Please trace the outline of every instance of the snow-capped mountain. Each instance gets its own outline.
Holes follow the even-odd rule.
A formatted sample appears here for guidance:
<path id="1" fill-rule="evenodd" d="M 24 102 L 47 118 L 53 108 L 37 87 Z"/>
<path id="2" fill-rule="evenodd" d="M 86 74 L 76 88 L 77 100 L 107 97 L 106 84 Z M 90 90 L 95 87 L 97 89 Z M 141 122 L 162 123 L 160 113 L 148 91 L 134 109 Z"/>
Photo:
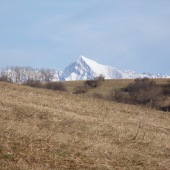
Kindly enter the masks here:
<path id="1" fill-rule="evenodd" d="M 154 75 L 150 73 L 139 73 L 134 71 L 128 70 L 122 70 L 124 71 L 117 70 L 117 69 L 110 66 L 98 64 L 98 63 L 83 56 L 80 56 L 77 61 L 71 64 L 67 67 L 66 67 L 64 71 L 60 71 L 56 72 L 54 79 L 54 81 L 61 81 L 78 80 L 82 80 L 93 79 L 93 78 L 102 74 L 105 76 L 105 79 L 115 79 L 134 78 L 141 78 L 145 77 L 152 78 L 170 78 L 170 76 L 169 76 L 165 74 L 160 74 Z"/>
<path id="2" fill-rule="evenodd" d="M 150 73 L 140 73 L 133 71 L 129 70 L 125 70 L 121 71 L 114 68 L 106 65 L 102 65 L 83 56 L 80 56 L 78 60 L 67 67 L 66 67 L 64 71 L 58 71 L 47 69 L 34 69 L 30 67 L 14 67 L 8 68 L 8 67 L 4 70 L 0 70 L 0 77 L 5 76 L 12 80 L 15 83 L 19 82 L 22 83 L 26 82 L 29 80 L 34 80 L 43 82 L 50 81 L 60 81 L 79 80 L 83 80 L 92 79 L 97 76 L 101 74 L 105 76 L 105 79 L 115 79 L 136 78 L 141 78 L 145 77 L 152 78 L 170 78 L 170 76 L 163 74 L 159 73 L 161 74 L 154 75 Z"/>

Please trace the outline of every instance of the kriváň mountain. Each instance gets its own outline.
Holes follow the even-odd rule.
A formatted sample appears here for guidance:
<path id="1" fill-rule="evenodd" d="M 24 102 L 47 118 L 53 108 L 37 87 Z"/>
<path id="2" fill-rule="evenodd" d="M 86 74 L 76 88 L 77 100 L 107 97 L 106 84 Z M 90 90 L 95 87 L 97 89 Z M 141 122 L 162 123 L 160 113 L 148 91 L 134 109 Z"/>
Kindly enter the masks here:
<path id="1" fill-rule="evenodd" d="M 122 79 L 141 78 L 145 77 L 152 78 L 170 78 L 170 76 L 169 76 L 165 74 L 161 74 L 161 73 L 156 75 L 149 73 L 140 73 L 133 71 L 129 70 L 125 70 L 121 71 L 117 69 L 110 66 L 98 64 L 98 63 L 83 56 L 80 56 L 77 61 L 69 65 L 69 66 L 64 69 L 66 70 L 56 72 L 55 76 L 54 77 L 54 81 L 63 81 L 78 80 L 82 80 L 93 79 L 93 78 L 102 74 L 105 76 L 105 79 Z"/>

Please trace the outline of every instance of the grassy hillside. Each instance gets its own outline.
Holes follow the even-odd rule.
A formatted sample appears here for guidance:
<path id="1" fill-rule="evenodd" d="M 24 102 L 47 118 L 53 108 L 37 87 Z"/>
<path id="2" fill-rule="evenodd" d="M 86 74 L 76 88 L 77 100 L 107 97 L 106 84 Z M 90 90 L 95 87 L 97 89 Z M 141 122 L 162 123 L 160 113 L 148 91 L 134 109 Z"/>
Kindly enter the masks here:
<path id="1" fill-rule="evenodd" d="M 88 95 L 92 95 L 93 93 L 97 93 L 101 94 L 105 96 L 108 96 L 109 95 L 111 90 L 114 88 L 125 88 L 128 84 L 133 82 L 135 80 L 133 79 L 112 79 L 110 80 L 104 80 L 106 81 L 102 82 L 102 85 L 96 88 L 92 89 L 90 89 L 88 93 L 90 94 Z M 74 91 L 74 87 L 78 86 L 83 85 L 85 81 L 79 80 L 81 81 L 63 81 L 63 83 L 66 87 L 70 93 Z M 155 80 L 157 85 L 166 85 L 170 83 L 170 79 L 153 79 Z"/>
<path id="2" fill-rule="evenodd" d="M 102 83 L 99 87 L 92 89 L 90 89 L 88 93 L 90 94 L 88 95 L 92 95 L 94 93 L 99 93 L 105 96 L 109 95 L 111 90 L 114 88 L 123 88 L 129 84 L 130 83 L 134 81 L 133 79 L 114 79 L 110 80 L 106 80 L 103 82 Z M 79 81 L 63 81 L 64 86 L 65 85 L 69 92 L 73 92 L 74 91 L 74 87 L 78 86 L 83 85 L 85 81 L 81 80 Z"/>
<path id="3" fill-rule="evenodd" d="M 9 84 L 0 82 L 0 169 L 22 169 L 26 170 L 33 169 L 57 169 L 102 170 L 106 169 L 110 170 L 115 169 L 155 169 L 170 170 L 170 114 L 165 112 L 158 111 L 138 106 L 128 105 L 90 98 L 82 95 L 75 95 L 68 93 L 49 90 L 32 88 L 18 84 Z M 100 87 L 106 94 L 106 85 Z M 106 83 L 111 86 L 112 82 L 108 80 Z M 122 80 L 118 80 L 123 87 Z"/>

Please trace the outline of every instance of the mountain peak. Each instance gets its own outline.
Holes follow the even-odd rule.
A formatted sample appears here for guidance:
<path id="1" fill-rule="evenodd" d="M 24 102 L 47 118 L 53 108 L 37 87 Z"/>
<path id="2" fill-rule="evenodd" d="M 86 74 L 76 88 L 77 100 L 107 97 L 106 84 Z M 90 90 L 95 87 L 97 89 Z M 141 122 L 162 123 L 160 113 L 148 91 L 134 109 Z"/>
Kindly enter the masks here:
<path id="1" fill-rule="evenodd" d="M 93 62 L 94 62 L 94 61 L 87 58 L 82 55 L 78 58 L 77 62 L 78 61 L 83 61 L 87 63 L 90 62 L 90 63 Z"/>
<path id="2" fill-rule="evenodd" d="M 78 61 L 83 62 L 84 62 L 91 68 L 97 68 L 103 65 L 99 64 L 96 62 L 81 55 L 77 61 L 80 62 Z"/>
<path id="3" fill-rule="evenodd" d="M 71 64 L 63 71 L 58 72 L 56 75 L 57 79 L 55 80 L 63 80 L 61 81 L 70 80 L 82 80 L 93 79 L 93 78 L 102 74 L 104 75 L 106 79 L 111 79 L 130 78 L 140 78 L 144 77 L 153 78 L 166 78 L 170 77 L 170 76 L 160 74 L 158 75 L 154 75 L 150 73 L 139 73 L 134 71 L 128 70 L 122 70 L 124 71 L 117 70 L 117 69 L 110 66 L 104 65 L 102 65 L 96 62 L 81 55 L 78 59 L 77 62 L 75 62 Z"/>
<path id="4" fill-rule="evenodd" d="M 82 55 L 79 55 L 81 56 L 77 59 L 80 60 L 86 58 Z"/>

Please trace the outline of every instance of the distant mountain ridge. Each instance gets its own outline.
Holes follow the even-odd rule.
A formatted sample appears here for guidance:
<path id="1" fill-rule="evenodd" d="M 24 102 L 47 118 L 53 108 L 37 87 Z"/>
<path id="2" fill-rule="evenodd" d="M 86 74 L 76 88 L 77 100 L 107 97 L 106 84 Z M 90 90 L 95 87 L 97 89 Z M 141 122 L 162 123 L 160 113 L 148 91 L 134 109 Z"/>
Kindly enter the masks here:
<path id="1" fill-rule="evenodd" d="M 148 77 L 149 78 L 170 78 L 170 76 L 163 74 L 160 73 L 156 75 L 149 73 L 140 73 L 133 71 L 129 70 L 125 70 L 121 71 L 117 69 L 110 66 L 98 64 L 98 63 L 83 56 L 80 56 L 76 62 L 72 63 L 62 71 L 58 71 L 47 69 L 34 69 L 31 67 L 14 67 L 8 68 L 8 67 L 5 69 L 0 71 L 0 77 L 5 76 L 9 77 L 7 79 L 11 78 L 11 80 L 15 83 L 19 83 L 17 82 L 23 83 L 29 81 L 27 80 L 32 80 L 44 82 L 51 81 L 59 81 L 84 80 L 93 79 L 93 78 L 102 74 L 105 76 L 105 79 L 128 79 Z"/>
<path id="2" fill-rule="evenodd" d="M 105 76 L 105 79 L 116 79 L 141 78 L 145 77 L 152 78 L 170 78 L 170 76 L 163 74 L 160 73 L 156 75 L 149 73 L 139 73 L 134 71 L 128 70 L 122 70 L 124 71 L 117 70 L 117 69 L 110 66 L 98 64 L 98 63 L 83 56 L 80 56 L 77 61 L 71 64 L 67 67 L 66 66 L 65 70 L 56 72 L 55 76 L 54 77 L 54 81 L 61 81 L 80 80 L 84 80 L 93 79 L 93 78 L 102 74 Z"/>

